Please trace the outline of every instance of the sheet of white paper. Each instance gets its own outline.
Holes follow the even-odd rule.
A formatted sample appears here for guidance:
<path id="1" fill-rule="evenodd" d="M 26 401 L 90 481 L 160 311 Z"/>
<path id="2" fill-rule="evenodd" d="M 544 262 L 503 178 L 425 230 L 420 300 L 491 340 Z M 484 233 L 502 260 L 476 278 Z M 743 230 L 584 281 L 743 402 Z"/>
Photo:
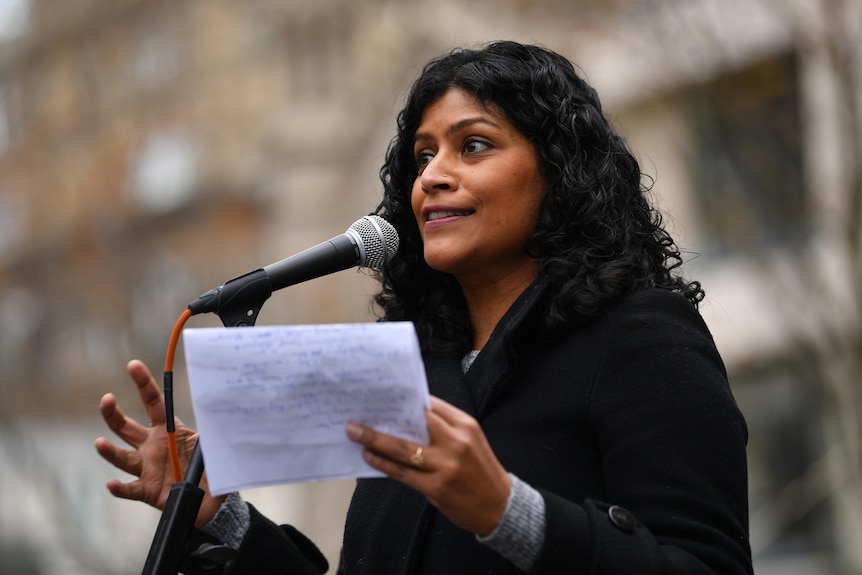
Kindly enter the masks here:
<path id="1" fill-rule="evenodd" d="M 381 475 L 362 460 L 361 447 L 347 439 L 344 429 L 351 420 L 361 422 L 380 430 L 427 446 L 428 439 L 424 410 L 430 408 L 426 378 L 413 325 L 408 322 L 233 328 L 200 328 L 183 330 L 183 339 L 191 396 L 211 493 L 220 494 L 261 485 Z"/>

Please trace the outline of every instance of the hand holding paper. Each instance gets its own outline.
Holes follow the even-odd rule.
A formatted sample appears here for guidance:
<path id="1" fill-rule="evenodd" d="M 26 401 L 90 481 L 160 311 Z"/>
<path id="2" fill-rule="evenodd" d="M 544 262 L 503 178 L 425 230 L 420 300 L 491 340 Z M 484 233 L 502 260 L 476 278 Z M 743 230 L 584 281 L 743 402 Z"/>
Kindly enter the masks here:
<path id="1" fill-rule="evenodd" d="M 211 492 L 216 495 L 240 489 L 269 484 L 382 475 L 362 461 L 362 448 L 345 438 L 347 423 L 357 420 L 376 429 L 421 444 L 429 443 L 423 410 L 430 408 L 426 378 L 413 325 L 408 322 L 384 322 L 380 323 L 240 328 L 231 329 L 211 328 L 184 330 L 184 347 L 193 404 Z"/>

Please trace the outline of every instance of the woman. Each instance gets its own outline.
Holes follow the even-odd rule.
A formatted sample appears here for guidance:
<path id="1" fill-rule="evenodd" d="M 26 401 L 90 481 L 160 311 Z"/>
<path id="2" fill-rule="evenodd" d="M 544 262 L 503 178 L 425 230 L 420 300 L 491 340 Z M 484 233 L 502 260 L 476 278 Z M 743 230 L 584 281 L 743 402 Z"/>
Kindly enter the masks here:
<path id="1" fill-rule="evenodd" d="M 638 163 L 605 118 L 597 96 L 564 58 L 543 48 L 502 41 L 477 50 L 457 50 L 426 65 L 398 119 L 398 129 L 381 172 L 385 195 L 377 211 L 392 222 L 402 239 L 399 253 L 383 268 L 377 301 L 385 320 L 412 320 L 419 336 L 433 400 L 427 419 L 431 443 L 424 448 L 352 423 L 346 435 L 365 447 L 365 461 L 391 478 L 359 480 L 347 517 L 339 573 L 470 573 L 735 574 L 752 572 L 747 530 L 746 427 L 731 394 L 722 362 L 696 309 L 704 294 L 699 284 L 676 276 L 681 254 L 648 203 Z M 326 567 L 313 545 L 292 528 L 275 526 L 234 494 L 226 499 L 206 496 L 197 525 L 240 550 L 231 572 L 318 572 Z M 107 485 L 115 495 L 163 505 L 168 485 L 159 390 L 142 363 L 129 364 L 155 427 L 147 430 L 124 416 L 109 393 L 100 407 L 109 425 L 136 449 L 126 451 L 100 437 L 96 447 L 107 460 L 141 478 L 126 485 L 114 480 Z M 181 428 L 190 445 L 195 435 Z"/>

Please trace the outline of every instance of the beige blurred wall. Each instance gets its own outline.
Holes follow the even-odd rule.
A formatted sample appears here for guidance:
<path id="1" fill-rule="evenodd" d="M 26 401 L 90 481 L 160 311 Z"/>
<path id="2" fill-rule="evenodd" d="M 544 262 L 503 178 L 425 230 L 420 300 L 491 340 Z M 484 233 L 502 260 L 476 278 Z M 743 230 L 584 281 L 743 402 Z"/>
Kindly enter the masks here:
<path id="1" fill-rule="evenodd" d="M 673 216 L 671 230 L 693 257 L 687 267 L 705 283 L 708 297 L 702 309 L 734 380 L 749 381 L 761 366 L 783 362 L 796 346 L 821 332 L 858 334 L 860 290 L 835 227 L 845 214 L 850 170 L 840 158 L 846 131 L 830 54 L 837 32 L 828 12 L 837 10 L 854 70 L 859 71 L 860 3 L 854 0 L 539 0 L 415 1 L 139 0 L 5 0 L 26 14 L 0 37 L 0 193 L 0 462 L 0 540 L 15 546 L 44 524 L 53 525 L 45 561 L 50 573 L 139 572 L 159 514 L 136 504 L 113 501 L 102 485 L 114 473 L 95 455 L 91 440 L 104 432 L 96 410 L 100 395 L 111 390 L 136 417 L 142 414 L 123 369 L 128 358 L 141 357 L 158 373 L 176 316 L 200 293 L 236 275 L 284 257 L 336 235 L 375 206 L 381 189 L 376 177 L 405 92 L 427 58 L 457 47 L 503 38 L 543 44 L 574 59 L 602 96 L 609 114 L 632 143 L 646 173 L 656 178 L 656 202 Z M 681 111 L 691 88 L 787 53 L 798 54 L 806 186 L 814 221 L 806 255 L 779 248 L 711 257 L 686 154 L 696 142 L 689 117 Z M 852 541 L 861 531 L 858 514 L 828 513 L 835 544 L 803 543 L 783 553 L 770 544 L 799 526 L 780 514 L 781 493 L 757 450 L 752 450 L 753 509 L 758 572 L 859 573 L 862 563 Z M 369 321 L 374 318 L 369 303 L 375 284 L 362 274 L 344 272 L 277 293 L 263 308 L 260 324 Z M 335 564 L 351 481 L 257 489 L 245 494 L 277 521 L 291 522 L 308 533 Z M 803 473 L 827 506 L 858 500 L 856 454 L 819 484 Z M 785 289 L 811 259 L 816 273 L 842 279 L 827 283 L 829 306 L 810 307 L 811 291 Z M 856 412 L 838 414 L 837 454 L 855 449 Z M 179 360 L 177 414 L 193 421 Z M 852 385 L 824 385 L 823 397 L 854 397 Z M 760 419 L 761 401 L 741 405 L 751 423 Z M 219 325 L 216 318 L 198 316 L 189 325 Z M 737 390 L 739 398 L 755 397 L 751 385 Z"/>

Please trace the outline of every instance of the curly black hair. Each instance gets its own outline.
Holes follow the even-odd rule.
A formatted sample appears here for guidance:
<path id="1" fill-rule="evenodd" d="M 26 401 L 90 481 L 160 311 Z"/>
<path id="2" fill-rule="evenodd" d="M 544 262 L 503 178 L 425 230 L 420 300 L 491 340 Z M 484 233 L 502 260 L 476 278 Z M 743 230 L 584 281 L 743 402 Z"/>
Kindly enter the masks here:
<path id="1" fill-rule="evenodd" d="M 647 198 L 652 182 L 644 177 L 633 154 L 605 117 L 596 91 L 578 75 L 572 63 L 559 54 L 542 47 L 501 40 L 478 49 L 457 49 L 426 64 L 411 90 L 406 104 L 397 117 L 397 132 L 388 149 L 380 175 L 385 194 L 376 211 L 394 225 L 400 236 L 400 251 L 378 273 L 381 286 L 373 301 L 382 308 L 384 320 L 409 320 L 415 324 L 424 354 L 461 355 L 471 348 L 472 332 L 463 295 L 455 277 L 430 268 L 424 260 L 421 236 L 411 208 L 410 195 L 418 170 L 413 150 L 415 134 L 425 109 L 452 88 L 459 88 L 476 97 L 485 106 L 499 112 L 534 145 L 548 187 L 544 192 L 539 220 L 525 248 L 539 263 L 541 275 L 551 284 L 543 325 L 550 336 L 597 316 L 608 304 L 638 289 L 652 285 L 680 292 L 696 307 L 705 295 L 699 282 L 688 282 L 672 272 L 682 264 L 681 253 L 664 227 L 661 214 L 652 208 Z"/>

